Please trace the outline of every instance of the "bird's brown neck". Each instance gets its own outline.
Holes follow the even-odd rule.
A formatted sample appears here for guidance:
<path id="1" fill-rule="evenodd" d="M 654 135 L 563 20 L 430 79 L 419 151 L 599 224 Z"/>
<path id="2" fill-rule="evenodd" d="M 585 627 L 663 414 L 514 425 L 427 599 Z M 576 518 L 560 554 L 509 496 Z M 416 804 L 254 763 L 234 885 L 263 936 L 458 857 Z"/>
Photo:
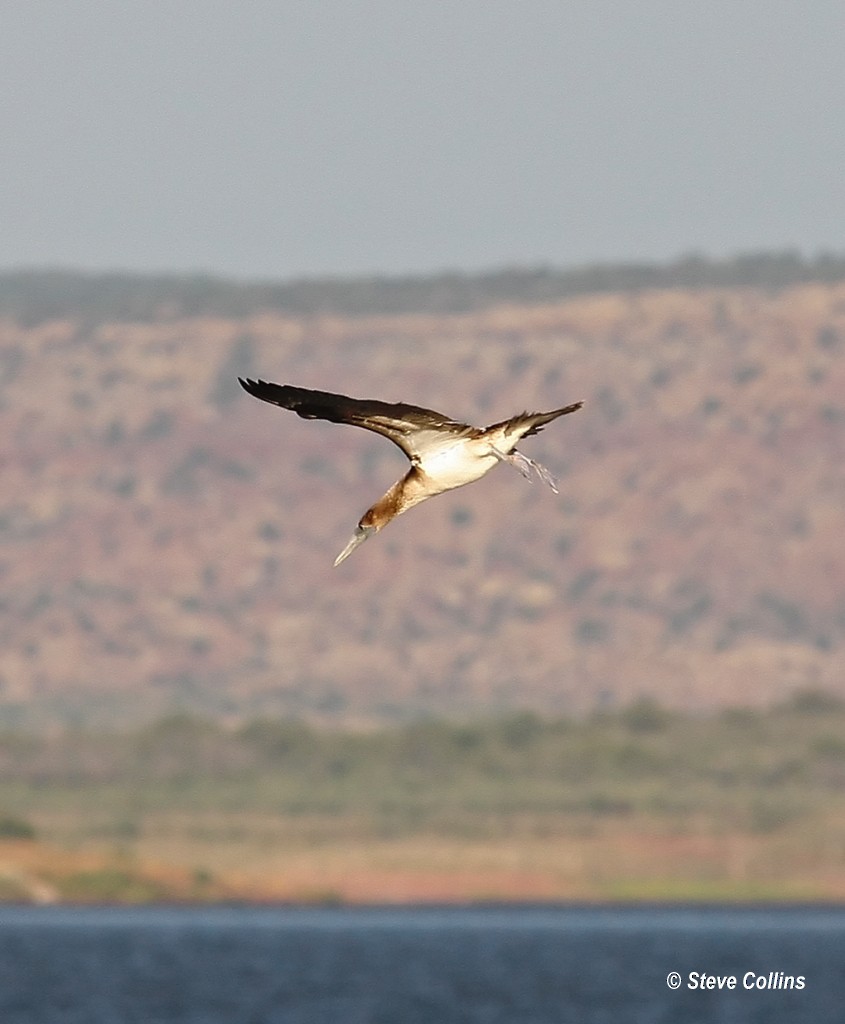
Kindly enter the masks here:
<path id="1" fill-rule="evenodd" d="M 382 529 L 392 519 L 417 504 L 428 496 L 426 492 L 423 478 L 417 467 L 412 466 L 406 475 L 394 484 L 361 518 L 359 525 L 363 527 L 373 527 L 377 530 Z"/>

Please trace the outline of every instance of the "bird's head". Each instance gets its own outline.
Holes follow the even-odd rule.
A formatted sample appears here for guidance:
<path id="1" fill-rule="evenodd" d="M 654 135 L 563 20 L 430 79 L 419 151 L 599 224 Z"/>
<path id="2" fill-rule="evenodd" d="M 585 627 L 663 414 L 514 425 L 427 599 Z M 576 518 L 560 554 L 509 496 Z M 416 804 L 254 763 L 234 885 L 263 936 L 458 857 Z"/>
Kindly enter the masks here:
<path id="1" fill-rule="evenodd" d="M 355 532 L 343 551 L 338 555 L 334 563 L 334 567 L 338 565 L 348 557 L 355 549 L 372 535 L 376 533 L 378 529 L 376 526 L 359 524 L 356 528 Z"/>

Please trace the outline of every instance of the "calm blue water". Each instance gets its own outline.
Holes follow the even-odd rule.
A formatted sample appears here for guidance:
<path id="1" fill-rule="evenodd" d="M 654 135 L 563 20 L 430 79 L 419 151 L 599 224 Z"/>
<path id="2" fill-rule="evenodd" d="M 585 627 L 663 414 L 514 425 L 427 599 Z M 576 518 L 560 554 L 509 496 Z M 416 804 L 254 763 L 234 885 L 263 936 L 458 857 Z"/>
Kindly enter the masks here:
<path id="1" fill-rule="evenodd" d="M 845 1019 L 845 909 L 645 909 L 641 908 L 257 909 L 93 909 L 0 907 L 0 1021 L 4 1024 L 163 1024 L 170 1021 L 197 1024 L 464 1024 L 562 1024 L 576 1022 L 693 1024 L 697 1021 L 838 1024 Z M 770 972 L 804 979 L 804 990 L 742 988 L 747 971 L 768 981 Z M 736 990 L 690 990 L 689 975 L 693 971 L 737 978 Z M 665 980 L 671 970 L 681 974 L 681 987 L 673 992 Z"/>

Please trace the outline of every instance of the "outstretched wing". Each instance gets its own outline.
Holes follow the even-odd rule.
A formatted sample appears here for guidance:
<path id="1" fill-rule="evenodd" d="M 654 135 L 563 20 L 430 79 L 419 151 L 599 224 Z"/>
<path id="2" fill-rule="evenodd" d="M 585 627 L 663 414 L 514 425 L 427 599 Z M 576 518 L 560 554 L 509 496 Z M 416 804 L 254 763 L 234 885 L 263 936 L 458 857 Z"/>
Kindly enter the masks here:
<path id="1" fill-rule="evenodd" d="M 577 411 L 583 406 L 583 402 L 579 401 L 556 410 L 540 413 L 523 413 L 487 427 L 484 433 L 494 435 L 500 432 L 501 436 L 515 444 L 524 437 L 539 433 L 545 425 L 561 416 Z"/>
<path id="2" fill-rule="evenodd" d="M 305 419 L 319 419 L 358 426 L 385 436 L 400 448 L 412 462 L 417 462 L 427 454 L 443 445 L 445 441 L 456 436 L 471 436 L 477 432 L 476 428 L 452 420 L 435 411 L 408 404 L 356 399 L 342 395 L 292 386 L 238 378 L 241 385 L 248 393 L 261 400 L 292 411 Z"/>

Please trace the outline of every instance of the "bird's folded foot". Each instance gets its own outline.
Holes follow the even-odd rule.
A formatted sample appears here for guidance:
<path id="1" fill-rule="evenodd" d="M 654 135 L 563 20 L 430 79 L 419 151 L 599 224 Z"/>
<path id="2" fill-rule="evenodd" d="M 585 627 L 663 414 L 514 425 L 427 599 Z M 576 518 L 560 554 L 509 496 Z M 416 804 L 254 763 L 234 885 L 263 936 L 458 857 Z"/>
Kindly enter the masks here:
<path id="1" fill-rule="evenodd" d="M 557 482 L 554 477 L 546 467 L 516 450 L 508 455 L 491 446 L 491 453 L 498 459 L 509 464 L 518 470 L 525 478 L 530 479 L 532 468 L 537 475 L 542 480 L 557 494 L 559 493 Z"/>
<path id="2" fill-rule="evenodd" d="M 537 474 L 539 478 L 549 486 L 555 494 L 559 494 L 559 490 L 557 480 L 549 470 L 541 464 L 527 457 L 525 457 Z"/>

